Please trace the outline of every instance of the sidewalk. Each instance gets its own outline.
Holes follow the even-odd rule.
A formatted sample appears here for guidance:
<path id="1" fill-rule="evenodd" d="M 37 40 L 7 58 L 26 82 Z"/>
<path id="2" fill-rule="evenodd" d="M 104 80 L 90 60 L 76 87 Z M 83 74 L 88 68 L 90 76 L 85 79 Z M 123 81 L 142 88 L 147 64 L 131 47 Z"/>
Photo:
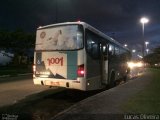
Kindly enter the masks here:
<path id="1" fill-rule="evenodd" d="M 150 83 L 152 74 L 145 72 L 144 75 L 143 75 L 136 79 L 130 80 L 126 83 L 118 86 L 109 90 L 107 90 L 103 92 L 91 97 L 84 100 L 74 105 L 68 109 L 60 113 L 56 116 L 51 119 L 52 120 L 119 120 L 124 118 L 124 114 L 125 114 L 122 110 L 121 105 L 122 105 L 130 98 L 140 91 L 142 90 Z"/>

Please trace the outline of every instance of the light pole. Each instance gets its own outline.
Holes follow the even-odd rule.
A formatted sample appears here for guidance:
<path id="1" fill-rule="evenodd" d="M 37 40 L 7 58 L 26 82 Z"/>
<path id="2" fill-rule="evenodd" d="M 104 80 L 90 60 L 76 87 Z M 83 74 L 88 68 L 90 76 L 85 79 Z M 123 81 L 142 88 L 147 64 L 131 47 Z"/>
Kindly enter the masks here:
<path id="1" fill-rule="evenodd" d="M 140 20 L 140 21 L 142 24 L 142 35 L 143 39 L 142 37 L 143 41 L 143 45 L 142 46 L 143 48 L 142 53 L 144 58 L 145 46 L 144 33 L 144 25 L 149 22 L 149 19 L 144 17 L 143 16 Z"/>
<path id="2" fill-rule="evenodd" d="M 58 23 L 58 0 L 55 1 L 55 5 L 56 11 L 55 10 L 56 13 L 56 23 Z"/>

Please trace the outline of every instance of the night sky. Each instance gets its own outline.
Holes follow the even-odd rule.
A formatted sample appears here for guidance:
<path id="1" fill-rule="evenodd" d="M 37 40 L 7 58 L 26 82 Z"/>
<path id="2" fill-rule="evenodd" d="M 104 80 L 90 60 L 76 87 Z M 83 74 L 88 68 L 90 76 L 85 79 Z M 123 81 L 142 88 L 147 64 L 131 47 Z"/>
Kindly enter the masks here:
<path id="1" fill-rule="evenodd" d="M 57 4 L 56 4 L 56 0 L 1 0 L 0 7 L 0 29 L 16 30 L 20 28 L 27 32 L 31 32 L 35 33 L 37 27 L 45 25 L 52 24 L 56 23 L 56 16 L 58 22 L 69 22 L 76 21 L 80 20 L 86 22 L 91 25 L 110 36 L 113 37 L 122 44 L 127 43 L 130 48 L 140 48 L 142 43 L 142 25 L 140 22 L 140 18 L 143 16 L 147 17 L 150 19 L 149 23 L 145 24 L 145 29 L 144 34 L 146 41 L 150 41 L 149 48 L 152 49 L 156 46 L 160 46 L 160 0 L 57 0 Z M 57 9 L 56 10 L 56 5 L 57 5 Z"/>

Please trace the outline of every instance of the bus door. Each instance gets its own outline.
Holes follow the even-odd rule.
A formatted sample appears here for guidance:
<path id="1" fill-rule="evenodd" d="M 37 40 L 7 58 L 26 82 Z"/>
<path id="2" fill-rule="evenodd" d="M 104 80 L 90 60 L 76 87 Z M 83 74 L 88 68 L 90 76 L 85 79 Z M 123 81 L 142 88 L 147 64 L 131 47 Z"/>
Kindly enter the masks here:
<path id="1" fill-rule="evenodd" d="M 101 67 L 102 65 L 101 70 L 102 76 L 101 81 L 102 79 L 102 84 L 109 84 L 107 83 L 108 81 L 108 44 L 104 43 L 106 44 L 100 44 L 101 58 Z"/>

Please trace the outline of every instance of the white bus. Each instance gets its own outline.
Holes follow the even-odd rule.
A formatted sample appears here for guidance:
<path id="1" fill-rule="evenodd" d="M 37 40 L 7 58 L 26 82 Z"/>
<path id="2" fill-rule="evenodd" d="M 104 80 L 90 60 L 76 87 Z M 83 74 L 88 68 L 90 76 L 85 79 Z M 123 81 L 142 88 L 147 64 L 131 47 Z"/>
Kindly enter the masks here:
<path id="1" fill-rule="evenodd" d="M 34 55 L 33 78 L 34 84 L 39 85 L 55 86 L 68 88 L 73 89 L 84 90 L 82 91 L 101 89 L 109 85 L 113 86 L 116 81 L 122 78 L 126 79 L 129 71 L 127 66 L 127 62 L 130 58 L 130 54 L 129 50 L 124 47 L 116 41 L 88 24 L 83 22 L 67 22 L 65 23 L 56 24 L 40 27 L 37 29 L 36 38 L 36 42 Z"/>

